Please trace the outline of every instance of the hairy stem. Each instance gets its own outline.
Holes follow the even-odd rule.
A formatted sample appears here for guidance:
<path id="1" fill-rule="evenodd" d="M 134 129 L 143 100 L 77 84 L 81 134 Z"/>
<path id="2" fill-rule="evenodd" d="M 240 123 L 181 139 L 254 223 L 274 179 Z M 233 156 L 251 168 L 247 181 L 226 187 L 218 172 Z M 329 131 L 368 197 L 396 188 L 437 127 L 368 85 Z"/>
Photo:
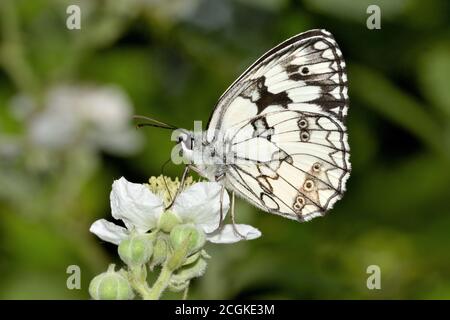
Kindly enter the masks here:
<path id="1" fill-rule="evenodd" d="M 165 264 L 153 286 L 150 290 L 149 294 L 143 299 L 150 300 L 159 300 L 162 294 L 169 284 L 170 279 L 172 274 L 172 272 L 167 266 Z"/>
<path id="2" fill-rule="evenodd" d="M 183 292 L 182 300 L 187 300 L 188 296 L 189 289 L 190 283 L 190 281 L 188 281 L 187 285 Z"/>
<path id="3" fill-rule="evenodd" d="M 156 300 L 160 298 L 162 294 L 169 284 L 171 277 L 173 272 L 181 266 L 185 260 L 188 253 L 188 246 L 191 236 L 190 234 L 184 241 L 180 247 L 171 254 L 168 258 L 164 264 L 160 274 L 157 279 L 152 288 L 150 294 L 149 299 Z"/>
<path id="4" fill-rule="evenodd" d="M 146 268 L 145 265 L 135 267 L 131 267 L 129 274 L 129 280 L 131 285 L 135 291 L 139 293 L 143 300 L 151 300 L 151 290 L 146 280 L 146 273 L 144 268 Z"/>

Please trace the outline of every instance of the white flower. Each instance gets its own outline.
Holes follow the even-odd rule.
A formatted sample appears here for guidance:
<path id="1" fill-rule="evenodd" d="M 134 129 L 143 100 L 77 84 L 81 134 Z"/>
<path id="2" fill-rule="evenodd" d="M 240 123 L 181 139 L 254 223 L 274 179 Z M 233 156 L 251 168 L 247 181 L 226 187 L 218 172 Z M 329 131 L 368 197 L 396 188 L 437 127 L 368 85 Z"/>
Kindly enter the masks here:
<path id="1" fill-rule="evenodd" d="M 17 117 L 22 119 L 35 112 L 29 121 L 28 132 L 29 140 L 36 145 L 50 149 L 69 148 L 72 144 L 81 142 L 114 153 L 131 153 L 137 150 L 141 143 L 139 135 L 130 124 L 133 111 L 131 103 L 126 95 L 120 88 L 113 86 L 78 86 L 61 85 L 50 88 L 45 94 L 43 108 L 39 111 L 31 99 L 23 95 L 19 95 L 13 98 L 11 103 Z"/>
<path id="2" fill-rule="evenodd" d="M 147 185 L 131 183 L 122 177 L 114 182 L 110 196 L 112 216 L 123 221 L 126 228 L 119 226 L 104 219 L 96 220 L 89 230 L 104 240 L 118 245 L 132 230 L 143 233 L 157 228 L 159 219 L 164 211 L 163 199 L 151 192 Z M 208 241 L 216 243 L 232 243 L 242 240 L 241 234 L 247 240 L 255 239 L 261 235 L 260 231 L 248 225 L 238 224 L 234 226 L 240 234 L 236 233 L 232 225 L 226 225 L 220 228 L 220 195 L 222 187 L 216 182 L 198 182 L 187 188 L 178 195 L 170 211 L 179 217 L 182 223 L 192 223 L 205 232 Z M 225 191 L 222 201 L 223 218 L 224 219 L 230 204 L 228 195 Z"/>

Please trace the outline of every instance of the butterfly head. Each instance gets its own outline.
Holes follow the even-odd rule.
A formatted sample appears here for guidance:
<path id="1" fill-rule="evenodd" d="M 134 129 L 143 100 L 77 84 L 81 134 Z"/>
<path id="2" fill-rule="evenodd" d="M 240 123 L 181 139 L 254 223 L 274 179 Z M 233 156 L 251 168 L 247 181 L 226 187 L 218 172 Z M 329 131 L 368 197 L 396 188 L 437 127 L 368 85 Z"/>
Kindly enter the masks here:
<path id="1" fill-rule="evenodd" d="M 193 156 L 194 141 L 194 137 L 193 132 L 181 129 L 179 129 L 178 136 L 177 134 L 176 139 L 177 143 L 180 147 L 181 156 L 187 160 L 191 160 Z"/>

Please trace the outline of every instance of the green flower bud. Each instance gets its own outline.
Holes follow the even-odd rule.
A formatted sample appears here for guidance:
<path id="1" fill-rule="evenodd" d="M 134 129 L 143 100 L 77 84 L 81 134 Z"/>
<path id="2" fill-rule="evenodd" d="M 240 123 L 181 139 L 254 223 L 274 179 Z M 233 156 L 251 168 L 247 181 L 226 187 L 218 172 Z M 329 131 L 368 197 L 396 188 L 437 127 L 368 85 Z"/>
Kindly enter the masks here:
<path id="1" fill-rule="evenodd" d="M 201 249 L 201 254 L 202 258 L 209 259 L 212 257 L 203 249 L 202 251 Z"/>
<path id="2" fill-rule="evenodd" d="M 169 289 L 174 292 L 178 292 L 184 290 L 189 284 L 190 280 L 197 277 L 201 277 L 205 272 L 207 267 L 207 262 L 201 258 L 192 263 L 189 265 L 185 265 L 180 268 L 177 272 L 172 275 L 169 285 Z"/>
<path id="3" fill-rule="evenodd" d="M 133 234 L 126 239 L 121 241 L 118 248 L 118 252 L 121 259 L 123 261 L 128 265 L 131 266 L 141 265 L 147 263 L 150 259 L 153 253 L 153 240 L 151 234 Z"/>
<path id="4" fill-rule="evenodd" d="M 168 289 L 173 292 L 180 292 L 184 290 L 188 287 L 189 283 L 189 281 L 184 282 L 180 283 L 175 283 L 171 281 L 168 286 Z"/>
<path id="5" fill-rule="evenodd" d="M 184 283 L 192 279 L 197 277 L 201 277 L 205 272 L 207 267 L 207 262 L 203 259 L 199 259 L 196 261 L 188 265 L 185 265 L 178 269 L 176 273 L 172 275 L 171 279 L 171 283 L 175 285 Z"/>
<path id="6" fill-rule="evenodd" d="M 167 239 L 160 237 L 158 237 L 155 243 L 154 248 L 153 256 L 150 265 L 151 271 L 156 266 L 160 265 L 166 261 L 168 253 L 168 246 Z"/>
<path id="7" fill-rule="evenodd" d="M 130 285 L 126 277 L 122 273 L 114 271 L 114 265 L 112 264 L 108 269 L 108 271 L 96 276 L 91 282 L 89 286 L 89 292 L 92 298 L 96 300 L 129 300 L 134 298 L 134 294 Z"/>
<path id="8" fill-rule="evenodd" d="M 173 253 L 167 261 L 167 268 L 174 271 L 184 264 L 186 262 L 186 258 L 194 254 L 200 250 L 203 246 L 206 240 L 206 236 L 204 232 L 200 230 L 191 224 L 186 224 L 184 225 L 179 225 L 173 228 L 170 234 L 170 241 L 173 249 Z"/>
<path id="9" fill-rule="evenodd" d="M 200 256 L 201 258 L 201 251 L 199 251 L 195 253 L 186 258 L 185 263 L 184 261 L 183 266 L 188 265 L 193 263 L 199 259 Z"/>
<path id="10" fill-rule="evenodd" d="M 191 224 L 185 224 L 183 225 L 178 225 L 173 228 L 170 234 L 170 239 L 172 247 L 177 250 L 185 246 L 186 250 L 186 255 L 188 256 L 200 250 L 204 245 L 206 240 L 206 236 L 204 232 L 200 230 L 195 226 Z"/>
<path id="11" fill-rule="evenodd" d="M 181 219 L 174 213 L 170 211 L 165 211 L 161 216 L 158 223 L 158 227 L 163 231 L 168 233 L 177 225 L 181 223 Z"/>

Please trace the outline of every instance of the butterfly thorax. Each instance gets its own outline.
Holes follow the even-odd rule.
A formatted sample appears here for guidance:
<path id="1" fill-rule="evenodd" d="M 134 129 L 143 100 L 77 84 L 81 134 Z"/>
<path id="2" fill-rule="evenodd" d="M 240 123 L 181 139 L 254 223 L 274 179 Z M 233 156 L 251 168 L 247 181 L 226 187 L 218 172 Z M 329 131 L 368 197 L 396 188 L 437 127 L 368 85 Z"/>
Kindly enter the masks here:
<path id="1" fill-rule="evenodd" d="M 221 181 L 225 176 L 228 167 L 227 164 L 229 157 L 229 144 L 227 144 L 221 139 L 216 139 L 212 142 L 208 142 L 207 139 L 206 131 L 197 133 L 190 131 L 187 134 L 187 140 L 190 140 L 190 145 L 181 140 L 180 144 L 183 158 L 186 164 L 190 165 L 197 173 L 211 181 Z"/>

